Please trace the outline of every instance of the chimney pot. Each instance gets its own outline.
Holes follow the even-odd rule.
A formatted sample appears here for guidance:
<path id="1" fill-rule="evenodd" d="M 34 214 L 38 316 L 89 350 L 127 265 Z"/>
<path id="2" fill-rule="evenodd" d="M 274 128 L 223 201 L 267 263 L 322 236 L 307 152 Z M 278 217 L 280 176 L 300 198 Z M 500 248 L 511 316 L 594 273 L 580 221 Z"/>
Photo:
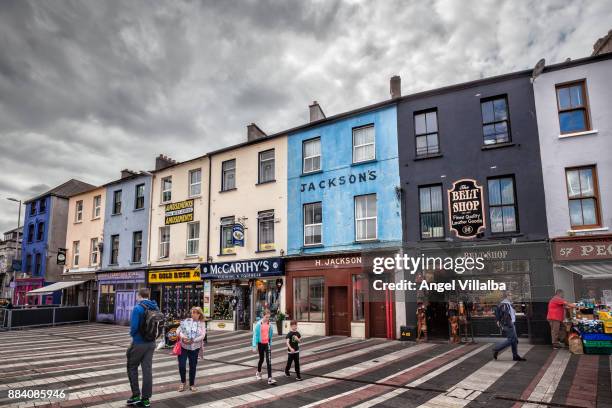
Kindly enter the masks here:
<path id="1" fill-rule="evenodd" d="M 390 78 L 390 94 L 392 99 L 395 98 L 401 97 L 401 77 L 397 75 L 394 76 Z"/>
<path id="2" fill-rule="evenodd" d="M 163 154 L 159 154 L 155 161 L 155 171 L 160 170 L 168 167 L 176 163 L 176 161 L 170 158 Z"/>
<path id="3" fill-rule="evenodd" d="M 316 100 L 310 105 L 309 106 L 309 112 L 310 122 L 314 122 L 320 120 L 325 119 L 326 117 L 320 106 Z"/>
<path id="4" fill-rule="evenodd" d="M 247 141 L 252 141 L 267 136 L 267 134 L 258 127 L 255 123 L 251 123 L 250 125 L 247 125 Z"/>

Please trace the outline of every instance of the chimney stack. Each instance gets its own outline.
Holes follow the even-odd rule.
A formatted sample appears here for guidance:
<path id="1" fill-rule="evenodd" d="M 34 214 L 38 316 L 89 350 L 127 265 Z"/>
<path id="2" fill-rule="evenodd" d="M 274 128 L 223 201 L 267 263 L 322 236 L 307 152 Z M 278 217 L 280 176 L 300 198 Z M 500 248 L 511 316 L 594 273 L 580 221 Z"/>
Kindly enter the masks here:
<path id="1" fill-rule="evenodd" d="M 247 125 L 247 140 L 248 142 L 267 136 L 265 132 L 260 129 L 255 123 L 251 123 L 250 125 Z"/>
<path id="2" fill-rule="evenodd" d="M 160 170 L 176 164 L 176 161 L 162 154 L 161 154 L 156 158 L 155 163 L 155 171 Z"/>
<path id="3" fill-rule="evenodd" d="M 326 117 L 320 106 L 317 101 L 313 101 L 313 102 L 309 107 L 310 122 L 314 122 L 320 120 L 325 119 Z"/>
<path id="4" fill-rule="evenodd" d="M 135 172 L 128 169 L 125 169 L 121 170 L 121 179 L 123 179 L 132 176 L 136 174 Z"/>
<path id="5" fill-rule="evenodd" d="M 390 94 L 392 99 L 396 98 L 401 97 L 401 77 L 397 75 L 394 76 L 390 78 Z"/>
<path id="6" fill-rule="evenodd" d="M 607 34 L 607 35 L 597 40 L 593 47 L 593 51 L 592 56 L 599 55 L 612 52 L 612 29 Z"/>

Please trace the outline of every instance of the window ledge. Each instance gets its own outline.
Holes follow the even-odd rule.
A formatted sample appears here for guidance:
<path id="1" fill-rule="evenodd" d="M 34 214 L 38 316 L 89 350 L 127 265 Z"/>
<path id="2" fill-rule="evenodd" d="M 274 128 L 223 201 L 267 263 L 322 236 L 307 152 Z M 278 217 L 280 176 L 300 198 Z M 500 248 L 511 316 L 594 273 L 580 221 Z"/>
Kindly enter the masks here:
<path id="1" fill-rule="evenodd" d="M 222 257 L 231 256 L 235 256 L 238 254 L 234 253 L 230 253 L 226 254 L 217 254 L 217 256 Z"/>
<path id="2" fill-rule="evenodd" d="M 168 201 L 164 202 L 160 202 L 160 206 L 164 206 L 168 204 L 170 204 L 173 202 L 171 201 Z"/>
<path id="3" fill-rule="evenodd" d="M 81 224 L 84 222 L 82 221 L 75 221 L 74 224 Z"/>
<path id="4" fill-rule="evenodd" d="M 202 195 L 200 194 L 196 194 L 198 195 L 188 196 L 188 199 L 197 199 L 202 197 Z"/>
<path id="5" fill-rule="evenodd" d="M 373 243 L 377 243 L 382 242 L 378 239 L 369 239 L 367 240 L 356 240 L 352 243 L 355 244 L 364 244 Z"/>
<path id="6" fill-rule="evenodd" d="M 419 155 L 417 156 L 412 160 L 417 161 L 437 158 L 443 157 L 443 154 L 441 153 L 437 153 L 435 154 Z"/>
<path id="7" fill-rule="evenodd" d="M 322 244 L 315 244 L 313 245 L 304 245 L 302 248 L 302 250 L 306 249 L 317 248 L 322 248 L 325 246 Z"/>
<path id="8" fill-rule="evenodd" d="M 515 143 L 511 142 L 506 142 L 502 143 L 498 143 L 487 145 L 483 145 L 481 146 L 481 150 L 488 150 L 500 148 L 511 147 L 516 145 Z"/>
<path id="9" fill-rule="evenodd" d="M 303 171 L 301 174 L 301 177 L 304 177 L 317 174 L 323 173 L 323 170 L 319 170 L 315 171 L 305 173 Z"/>
<path id="10" fill-rule="evenodd" d="M 112 213 L 111 216 L 118 216 L 122 215 L 122 213 Z"/>
<path id="11" fill-rule="evenodd" d="M 595 228 L 575 229 L 571 229 L 566 232 L 569 234 L 576 234 L 592 232 L 604 232 L 609 230 L 609 228 L 607 227 L 597 227 Z"/>
<path id="12" fill-rule="evenodd" d="M 357 166 L 369 164 L 377 162 L 377 161 L 376 157 L 375 159 L 361 161 L 359 162 L 355 162 L 351 163 L 351 166 Z"/>
<path id="13" fill-rule="evenodd" d="M 166 262 L 170 260 L 169 257 L 166 257 L 162 258 L 158 258 L 158 262 Z"/>
<path id="14" fill-rule="evenodd" d="M 132 265 L 142 265 L 142 261 L 138 262 L 130 261 L 129 264 Z"/>
<path id="15" fill-rule="evenodd" d="M 224 193 L 228 192 L 235 191 L 237 190 L 236 186 L 235 188 L 223 190 L 219 190 L 219 193 Z"/>
<path id="16" fill-rule="evenodd" d="M 261 253 L 276 252 L 276 249 L 270 249 L 268 250 L 258 250 L 254 252 L 256 253 Z"/>
<path id="17" fill-rule="evenodd" d="M 143 208 L 134 209 L 133 211 L 136 212 L 143 211 L 145 210 L 144 206 Z"/>
<path id="18" fill-rule="evenodd" d="M 266 184 L 275 183 L 276 181 L 276 179 L 272 179 L 274 180 L 262 181 L 264 182 L 259 182 L 255 184 L 256 186 Z"/>
<path id="19" fill-rule="evenodd" d="M 189 254 L 191 255 L 187 255 L 186 254 L 185 259 L 195 259 L 199 258 L 199 255 L 197 254 Z"/>
<path id="20" fill-rule="evenodd" d="M 568 138 L 579 136 L 584 136 L 586 135 L 597 134 L 599 130 L 595 129 L 593 130 L 592 130 L 577 132 L 572 133 L 560 134 L 558 137 L 559 139 Z"/>

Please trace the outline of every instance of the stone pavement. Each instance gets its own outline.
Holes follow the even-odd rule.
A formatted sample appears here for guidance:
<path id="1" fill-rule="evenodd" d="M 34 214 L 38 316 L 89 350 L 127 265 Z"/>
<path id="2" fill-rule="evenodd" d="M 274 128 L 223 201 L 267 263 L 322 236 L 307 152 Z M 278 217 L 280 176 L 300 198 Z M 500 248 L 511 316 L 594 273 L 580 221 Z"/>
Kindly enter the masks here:
<path id="1" fill-rule="evenodd" d="M 509 351 L 501 354 L 497 362 L 491 359 L 491 342 L 466 345 L 418 344 L 376 339 L 363 340 L 340 337 L 305 337 L 301 353 L 302 383 L 283 375 L 286 356 L 283 338 L 274 337 L 272 357 L 277 386 L 270 386 L 255 379 L 256 355 L 250 350 L 250 332 L 211 332 L 205 351 L 205 360 L 198 364 L 197 392 L 178 392 L 178 373 L 176 359 L 168 350 L 156 351 L 154 359 L 154 384 L 153 407 L 358 407 L 547 407 L 612 407 L 611 356 L 572 355 L 565 350 L 555 351 L 546 346 L 518 345 L 527 362 L 513 362 Z M 122 407 L 130 395 L 125 366 L 125 353 L 130 341 L 127 327 L 98 324 L 83 324 L 0 333 L 0 406 L 47 407 Z M 67 391 L 68 399 L 59 402 L 8 399 L 8 390 L 61 390 Z"/>

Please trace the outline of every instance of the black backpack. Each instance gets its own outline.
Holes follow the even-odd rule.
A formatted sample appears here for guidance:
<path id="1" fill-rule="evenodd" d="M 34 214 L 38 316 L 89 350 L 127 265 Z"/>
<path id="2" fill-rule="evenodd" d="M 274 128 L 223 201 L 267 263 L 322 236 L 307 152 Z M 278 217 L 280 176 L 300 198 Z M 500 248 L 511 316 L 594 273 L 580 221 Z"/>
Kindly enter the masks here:
<path id="1" fill-rule="evenodd" d="M 153 309 L 149 307 L 144 303 L 139 304 L 145 309 L 145 313 L 141 321 L 140 329 L 140 333 L 146 341 L 154 341 L 162 335 L 165 321 L 165 316 L 157 309 Z"/>

